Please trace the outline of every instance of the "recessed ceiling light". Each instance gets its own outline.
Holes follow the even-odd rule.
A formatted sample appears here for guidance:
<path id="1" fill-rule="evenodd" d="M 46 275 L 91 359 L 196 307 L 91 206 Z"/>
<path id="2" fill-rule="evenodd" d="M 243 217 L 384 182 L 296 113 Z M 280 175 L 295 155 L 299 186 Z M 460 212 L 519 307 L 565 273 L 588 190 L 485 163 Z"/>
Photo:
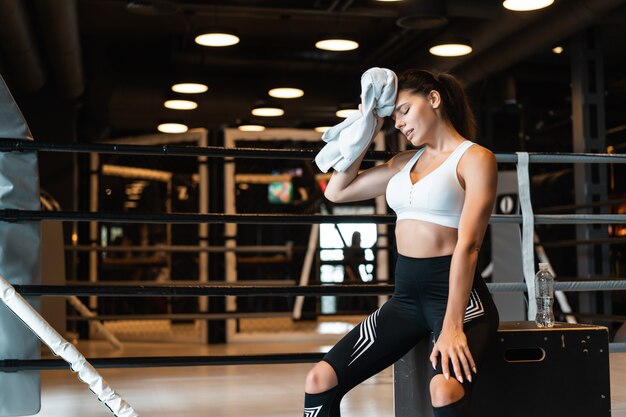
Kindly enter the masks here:
<path id="1" fill-rule="evenodd" d="M 561 54 L 564 50 L 564 48 L 560 46 L 557 46 L 552 49 L 553 54 L 554 53 L 557 54 Z"/>
<path id="2" fill-rule="evenodd" d="M 278 98 L 298 98 L 303 96 L 304 94 L 303 90 L 296 88 L 290 88 L 287 87 L 283 88 L 276 88 L 269 90 L 268 94 L 273 97 Z"/>
<path id="3" fill-rule="evenodd" d="M 314 130 L 319 133 L 323 133 L 327 131 L 327 130 L 331 128 L 331 126 L 318 126 L 320 127 L 315 127 Z M 387 1 L 389 0 L 385 0 Z"/>
<path id="4" fill-rule="evenodd" d="M 336 116 L 342 118 L 346 118 L 350 116 L 352 114 L 359 111 L 357 110 L 359 109 L 341 109 L 336 112 Z"/>
<path id="5" fill-rule="evenodd" d="M 448 57 L 454 57 L 466 55 L 472 52 L 472 48 L 470 45 L 459 43 L 446 43 L 433 46 L 429 50 L 430 53 L 437 56 Z"/>
<path id="6" fill-rule="evenodd" d="M 189 100 L 168 100 L 163 103 L 166 108 L 178 110 L 191 110 L 195 109 L 199 106 L 196 102 Z"/>
<path id="7" fill-rule="evenodd" d="M 186 132 L 189 128 L 185 125 L 180 123 L 161 123 L 163 124 L 159 124 L 157 128 L 159 132 L 166 133 L 182 133 Z"/>
<path id="8" fill-rule="evenodd" d="M 555 0 L 504 0 L 502 4 L 507 9 L 514 11 L 529 11 L 541 9 L 549 6 L 553 4 Z"/>
<path id="9" fill-rule="evenodd" d="M 239 43 L 240 39 L 235 35 L 230 33 L 218 32 L 212 33 L 206 33 L 199 35 L 195 38 L 195 42 L 200 45 L 204 46 L 217 47 L 222 47 L 231 46 Z"/>
<path id="10" fill-rule="evenodd" d="M 315 46 L 319 49 L 333 51 L 348 51 L 356 49 L 359 47 L 359 44 L 355 41 L 347 39 L 338 39 L 326 39 L 316 42 Z"/>
<path id="11" fill-rule="evenodd" d="M 171 90 L 178 93 L 189 94 L 196 94 L 205 92 L 208 90 L 208 86 L 203 84 L 197 83 L 180 83 L 172 86 Z"/>
<path id="12" fill-rule="evenodd" d="M 248 125 L 242 125 L 238 126 L 238 130 L 243 131 L 247 131 L 258 132 L 263 131 L 266 129 L 265 126 L 259 125 L 255 125 L 252 124 Z"/>
<path id="13" fill-rule="evenodd" d="M 252 114 L 256 116 L 267 117 L 275 117 L 284 115 L 284 110 L 275 106 L 261 105 L 256 107 L 252 110 Z"/>

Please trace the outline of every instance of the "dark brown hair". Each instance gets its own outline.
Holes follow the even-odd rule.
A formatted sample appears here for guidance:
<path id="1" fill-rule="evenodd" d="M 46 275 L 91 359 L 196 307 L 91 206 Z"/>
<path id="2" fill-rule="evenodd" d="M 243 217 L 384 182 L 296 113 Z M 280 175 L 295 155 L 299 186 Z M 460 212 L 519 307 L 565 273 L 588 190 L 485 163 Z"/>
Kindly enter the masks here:
<path id="1" fill-rule="evenodd" d="M 475 119 L 464 90 L 457 79 L 449 73 L 438 73 L 436 74 L 426 70 L 414 69 L 409 69 L 400 74 L 398 78 L 398 91 L 402 90 L 406 90 L 412 93 L 417 93 L 426 96 L 433 90 L 439 91 L 442 101 L 442 108 L 444 117 L 461 135 L 467 139 L 474 140 L 476 135 Z"/>

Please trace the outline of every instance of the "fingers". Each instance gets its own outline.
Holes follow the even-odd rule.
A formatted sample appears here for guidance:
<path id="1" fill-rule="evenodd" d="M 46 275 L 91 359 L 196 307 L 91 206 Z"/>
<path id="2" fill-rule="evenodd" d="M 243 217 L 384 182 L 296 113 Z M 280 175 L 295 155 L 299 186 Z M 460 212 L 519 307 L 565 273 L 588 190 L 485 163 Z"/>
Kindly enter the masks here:
<path id="1" fill-rule="evenodd" d="M 465 346 L 464 348 L 465 356 L 467 357 L 469 364 L 468 364 L 471 368 L 475 374 L 477 374 L 477 370 L 475 362 L 468 346 Z"/>
<path id="2" fill-rule="evenodd" d="M 449 357 L 446 353 L 442 352 L 441 363 L 443 374 L 447 381 L 448 380 L 449 380 L 450 375 L 449 366 Z"/>
<path id="3" fill-rule="evenodd" d="M 456 350 L 451 348 L 449 352 L 441 351 L 441 358 L 442 370 L 445 378 L 449 381 L 450 373 L 450 364 L 460 384 L 464 382 L 463 374 L 469 382 L 472 382 L 472 376 L 471 371 L 474 370 L 474 373 L 477 373 L 475 363 L 471 354 L 467 346 L 458 346 Z M 431 357 L 431 363 L 433 358 L 437 356 L 433 354 Z M 435 361 L 433 366 L 436 366 L 436 359 Z"/>
<path id="4" fill-rule="evenodd" d="M 453 343 L 438 341 L 435 345 L 433 350 L 429 358 L 435 370 L 439 354 L 441 354 L 441 367 L 445 378 L 449 381 L 451 366 L 457 379 L 462 384 L 465 378 L 472 383 L 472 369 L 476 375 L 477 373 L 476 365 L 467 343 L 460 341 Z"/>
<path id="5" fill-rule="evenodd" d="M 434 369 L 436 370 L 437 362 L 437 357 L 439 353 L 440 352 L 436 349 L 433 349 L 433 351 L 430 356 L 430 358 L 429 358 Z"/>
<path id="6" fill-rule="evenodd" d="M 459 347 L 457 352 L 458 354 L 458 361 L 463 368 L 455 367 L 455 374 L 457 375 L 457 379 L 462 383 L 463 379 L 462 375 L 464 374 L 471 383 L 471 372 L 468 360 L 466 356 L 466 351 L 464 351 L 463 347 Z"/>
<path id="7" fill-rule="evenodd" d="M 460 373 L 460 363 L 459 358 L 457 354 L 454 354 L 450 355 L 450 360 L 452 363 L 452 367 L 456 376 L 457 376 L 457 380 L 461 383 L 463 383 L 463 375 L 461 371 Z M 456 353 L 458 352 L 453 352 Z"/>

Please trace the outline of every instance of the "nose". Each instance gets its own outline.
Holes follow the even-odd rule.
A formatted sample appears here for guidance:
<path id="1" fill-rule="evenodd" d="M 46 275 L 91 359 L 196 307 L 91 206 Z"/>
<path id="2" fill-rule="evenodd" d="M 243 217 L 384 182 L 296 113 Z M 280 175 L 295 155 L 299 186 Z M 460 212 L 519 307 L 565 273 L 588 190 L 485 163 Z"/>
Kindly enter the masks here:
<path id="1" fill-rule="evenodd" d="M 401 126 L 403 126 L 404 125 L 399 118 L 397 119 L 396 119 L 394 124 L 396 128 L 396 129 L 401 130 Z"/>

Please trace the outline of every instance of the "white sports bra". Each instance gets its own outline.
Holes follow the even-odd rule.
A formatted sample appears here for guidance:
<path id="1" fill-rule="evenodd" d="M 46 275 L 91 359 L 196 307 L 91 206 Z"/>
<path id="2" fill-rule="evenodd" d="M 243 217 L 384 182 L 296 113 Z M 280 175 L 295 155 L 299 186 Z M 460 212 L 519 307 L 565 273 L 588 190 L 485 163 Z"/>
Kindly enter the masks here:
<path id="1" fill-rule="evenodd" d="M 463 207 L 465 192 L 459 183 L 456 171 L 459 160 L 468 148 L 475 143 L 465 140 L 446 158 L 443 163 L 416 183 L 412 184 L 410 172 L 426 148 L 419 149 L 405 166 L 391 178 L 386 189 L 386 198 L 389 206 L 396 212 L 397 221 L 406 219 L 419 220 L 458 229 L 461 213 Z"/>

